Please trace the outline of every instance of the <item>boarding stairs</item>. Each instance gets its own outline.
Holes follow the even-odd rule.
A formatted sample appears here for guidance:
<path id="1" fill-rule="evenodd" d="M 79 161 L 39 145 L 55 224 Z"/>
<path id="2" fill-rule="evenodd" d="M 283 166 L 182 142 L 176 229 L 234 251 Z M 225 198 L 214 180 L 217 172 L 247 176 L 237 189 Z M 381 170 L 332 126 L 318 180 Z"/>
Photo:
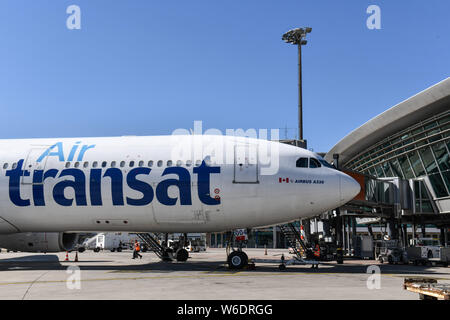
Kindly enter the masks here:
<path id="1" fill-rule="evenodd" d="M 294 259 L 289 260 L 285 265 L 294 264 L 310 264 L 314 267 L 318 267 L 318 261 L 314 259 L 310 259 L 310 254 L 312 251 L 306 244 L 302 238 L 300 233 L 297 229 L 292 223 L 290 223 L 283 225 L 278 225 L 281 231 L 288 242 L 290 247 L 291 247 L 295 254 Z M 284 264 L 284 261 L 281 262 Z"/>
<path id="2" fill-rule="evenodd" d="M 165 261 L 171 261 L 172 259 L 170 252 L 160 244 L 158 240 L 157 240 L 159 235 L 155 233 L 136 233 L 136 234 L 140 239 L 143 242 L 147 245 L 149 249 L 153 251 L 158 257 Z"/>

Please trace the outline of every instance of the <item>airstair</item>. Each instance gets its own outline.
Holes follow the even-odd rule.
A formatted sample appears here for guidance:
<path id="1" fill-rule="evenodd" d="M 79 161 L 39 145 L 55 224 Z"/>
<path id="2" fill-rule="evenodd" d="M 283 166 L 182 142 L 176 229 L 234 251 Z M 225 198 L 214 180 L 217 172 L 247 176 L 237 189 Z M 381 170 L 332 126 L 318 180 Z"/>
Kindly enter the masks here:
<path id="1" fill-rule="evenodd" d="M 291 223 L 288 224 L 279 226 L 281 231 L 288 242 L 290 247 L 292 248 L 297 258 L 306 258 L 306 253 L 308 252 L 308 248 L 305 243 L 302 239 L 301 235 L 295 226 Z"/>
<path id="2" fill-rule="evenodd" d="M 284 269 L 286 265 L 297 264 L 311 264 L 313 268 L 318 268 L 318 261 L 314 259 L 311 259 L 312 254 L 312 250 L 308 247 L 302 238 L 301 234 L 293 224 L 289 223 L 290 224 L 281 225 L 279 226 L 281 231 L 284 235 L 290 246 L 295 254 L 294 259 L 288 260 L 285 264 L 284 259 L 284 255 L 280 265 L 280 269 Z"/>
<path id="3" fill-rule="evenodd" d="M 141 240 L 143 242 L 160 258 L 164 261 L 172 261 L 171 249 L 164 248 L 159 242 L 157 239 L 158 238 L 158 234 L 146 233 L 136 233 L 136 234 Z"/>

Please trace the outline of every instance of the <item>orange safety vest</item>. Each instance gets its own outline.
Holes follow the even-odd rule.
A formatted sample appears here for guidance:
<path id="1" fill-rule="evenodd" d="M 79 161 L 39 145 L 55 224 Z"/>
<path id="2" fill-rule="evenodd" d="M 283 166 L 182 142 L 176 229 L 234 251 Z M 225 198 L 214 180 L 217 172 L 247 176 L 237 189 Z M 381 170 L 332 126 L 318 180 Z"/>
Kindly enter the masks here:
<path id="1" fill-rule="evenodd" d="M 316 245 L 314 253 L 314 256 L 319 257 L 320 257 L 320 246 L 318 245 Z"/>
<path id="2" fill-rule="evenodd" d="M 140 250 L 140 248 L 139 243 L 135 243 L 135 249 L 138 253 Z"/>

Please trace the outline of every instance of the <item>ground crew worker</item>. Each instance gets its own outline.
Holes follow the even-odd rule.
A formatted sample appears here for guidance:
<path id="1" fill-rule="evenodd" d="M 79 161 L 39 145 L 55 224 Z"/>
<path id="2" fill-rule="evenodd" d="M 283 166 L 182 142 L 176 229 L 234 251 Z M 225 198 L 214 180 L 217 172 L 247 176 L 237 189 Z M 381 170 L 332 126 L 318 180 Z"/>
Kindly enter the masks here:
<path id="1" fill-rule="evenodd" d="M 142 255 L 139 254 L 140 250 L 141 250 L 140 247 L 139 242 L 136 240 L 135 239 L 133 254 L 133 258 L 131 259 L 135 259 L 138 255 L 140 259 L 142 259 Z"/>
<path id="2" fill-rule="evenodd" d="M 316 244 L 315 248 L 314 253 L 315 258 L 318 260 L 320 259 L 320 248 L 319 244 Z"/>

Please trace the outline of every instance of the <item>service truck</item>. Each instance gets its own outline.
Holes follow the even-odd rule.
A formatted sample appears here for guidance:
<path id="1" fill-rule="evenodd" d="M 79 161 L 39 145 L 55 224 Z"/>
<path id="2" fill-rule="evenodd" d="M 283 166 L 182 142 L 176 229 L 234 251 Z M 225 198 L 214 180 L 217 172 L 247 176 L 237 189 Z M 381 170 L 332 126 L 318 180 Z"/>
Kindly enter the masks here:
<path id="1" fill-rule="evenodd" d="M 136 240 L 140 241 L 136 234 L 119 232 L 111 232 L 109 233 L 101 233 L 96 235 L 95 246 L 94 251 L 97 252 L 101 250 L 109 250 L 114 253 L 115 251 L 120 252 L 127 249 L 132 249 L 134 241 Z"/>
<path id="2" fill-rule="evenodd" d="M 443 264 L 447 266 L 450 259 L 450 248 L 446 247 L 440 245 L 439 240 L 431 238 L 419 238 L 412 241 L 413 246 L 406 248 L 408 260 L 416 265 L 420 264 L 424 265 L 431 264 Z"/>

